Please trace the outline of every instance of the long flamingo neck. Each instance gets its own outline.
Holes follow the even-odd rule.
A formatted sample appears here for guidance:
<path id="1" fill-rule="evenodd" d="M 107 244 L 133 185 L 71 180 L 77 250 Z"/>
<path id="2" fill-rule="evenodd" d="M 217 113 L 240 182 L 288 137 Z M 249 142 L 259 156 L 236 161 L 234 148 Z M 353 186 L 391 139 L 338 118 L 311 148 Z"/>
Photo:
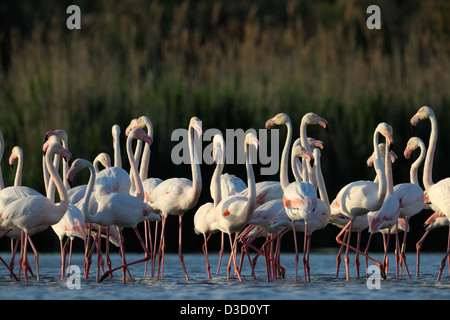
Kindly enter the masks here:
<path id="1" fill-rule="evenodd" d="M 114 152 L 114 166 L 120 168 L 122 168 L 122 164 L 121 151 L 120 145 L 119 136 L 113 138 L 114 142 L 113 140 L 114 146 L 113 144 Z"/>
<path id="2" fill-rule="evenodd" d="M 289 118 L 286 124 L 287 130 L 287 134 L 286 139 L 282 153 L 281 161 L 280 176 L 280 183 L 283 190 L 287 187 L 289 183 L 288 170 L 288 162 L 289 158 L 288 155 L 290 148 L 292 140 L 292 124 Z"/>
<path id="3" fill-rule="evenodd" d="M 248 200 L 246 206 L 247 218 L 249 219 L 253 213 L 256 207 L 256 193 L 255 178 L 252 165 L 250 161 L 249 144 L 247 143 L 245 144 L 246 164 L 247 177 L 248 193 Z"/>
<path id="4" fill-rule="evenodd" d="M 96 223 L 95 219 L 93 218 L 96 216 L 91 215 L 89 211 L 89 203 L 94 186 L 95 182 L 96 176 L 95 168 L 94 167 L 90 162 L 86 161 L 86 165 L 89 169 L 90 171 L 90 175 L 89 179 L 83 200 L 81 208 L 82 213 L 86 221 L 90 222 L 91 223 Z"/>
<path id="5" fill-rule="evenodd" d="M 191 204 L 195 205 L 197 203 L 200 196 L 202 184 L 199 162 L 196 149 L 194 143 L 194 136 L 195 132 L 194 128 L 190 125 L 188 135 L 188 141 L 189 145 L 190 157 L 192 176 L 192 183 L 193 181 L 192 187 Z"/>
<path id="6" fill-rule="evenodd" d="M 388 144 L 386 143 L 385 149 L 386 147 L 385 156 L 385 170 L 387 187 L 387 191 L 386 195 L 393 195 L 394 193 L 393 184 L 392 167 L 389 154 L 390 152 Z"/>
<path id="7" fill-rule="evenodd" d="M 148 144 L 144 144 L 144 149 L 141 161 L 139 174 L 142 182 L 148 178 L 149 163 L 151 154 L 151 150 L 149 145 Z M 147 132 L 147 133 L 151 138 L 153 141 L 153 127 L 150 121 L 146 124 Z"/>
<path id="8" fill-rule="evenodd" d="M 325 184 L 321 167 L 320 154 L 320 152 L 318 148 L 314 149 L 314 154 L 315 162 L 314 160 L 315 166 L 315 171 L 317 182 L 317 184 L 321 200 L 325 203 L 328 208 L 330 207 L 329 199 Z"/>
<path id="9" fill-rule="evenodd" d="M 60 201 L 57 205 L 56 203 L 57 211 L 61 217 L 64 215 L 68 208 L 69 202 L 69 200 L 66 188 L 65 188 L 61 179 L 55 167 L 52 162 L 52 158 L 54 153 L 52 154 L 51 152 L 47 152 L 46 158 L 46 162 L 47 166 L 50 176 L 53 180 L 57 189 L 59 195 Z"/>
<path id="10" fill-rule="evenodd" d="M 383 160 L 380 154 L 379 148 L 378 145 L 379 136 L 379 132 L 377 129 L 374 133 L 373 141 L 374 149 L 374 166 L 378 177 L 379 177 L 378 181 L 377 203 L 381 205 L 383 203 L 387 190 L 387 185 L 386 178 L 385 174 L 382 169 L 383 167 Z"/>
<path id="11" fill-rule="evenodd" d="M 212 177 L 211 182 L 214 186 L 211 187 L 212 192 L 211 195 L 213 199 L 214 203 L 214 207 L 217 207 L 221 200 L 221 175 L 224 167 L 224 163 L 218 163 L 216 166 L 215 170 Z"/>
<path id="12" fill-rule="evenodd" d="M 130 164 L 130 170 L 132 171 L 136 194 L 135 196 L 139 199 L 143 201 L 145 200 L 144 188 L 143 187 L 141 179 L 138 172 L 135 159 L 133 154 L 132 145 L 132 141 L 133 139 L 130 135 L 127 139 L 126 148 L 128 157 Z"/>
<path id="13" fill-rule="evenodd" d="M 300 132 L 301 144 L 310 154 L 311 152 L 311 148 L 308 142 L 307 133 L 307 127 L 308 123 L 303 117 L 301 123 L 300 128 Z M 305 182 L 309 182 L 314 186 L 316 186 L 316 182 L 313 169 L 310 164 L 307 160 L 303 158 L 302 161 L 304 173 L 305 172 L 309 173 L 303 177 Z"/>
<path id="14" fill-rule="evenodd" d="M 425 158 L 425 153 L 423 147 L 422 148 L 421 146 L 420 151 L 421 149 L 419 157 L 417 158 L 411 166 L 410 173 L 410 181 L 411 183 L 419 185 L 418 173 L 418 169 L 421 164 Z"/>
<path id="15" fill-rule="evenodd" d="M 431 128 L 431 132 L 429 140 L 429 144 L 425 160 L 423 178 L 423 183 L 426 190 L 433 185 L 432 177 L 432 173 L 434 157 L 438 133 L 438 128 L 437 121 L 435 116 L 430 116 Z"/>
<path id="16" fill-rule="evenodd" d="M 22 152 L 20 153 L 19 153 L 17 166 L 15 178 L 14 182 L 14 186 L 21 186 L 22 181 L 23 163 L 23 156 Z"/>

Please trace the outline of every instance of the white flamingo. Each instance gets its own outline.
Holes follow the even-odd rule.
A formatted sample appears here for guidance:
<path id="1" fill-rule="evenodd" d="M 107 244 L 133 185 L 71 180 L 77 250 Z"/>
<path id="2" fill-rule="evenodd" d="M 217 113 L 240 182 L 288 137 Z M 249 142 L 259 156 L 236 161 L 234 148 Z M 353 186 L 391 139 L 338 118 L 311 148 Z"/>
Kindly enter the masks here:
<path id="1" fill-rule="evenodd" d="M 432 174 L 434 155 L 436 147 L 438 132 L 438 123 L 434 112 L 429 106 L 422 106 L 411 119 L 410 121 L 413 126 L 417 125 L 419 121 L 429 119 L 431 124 L 431 132 L 423 170 L 423 182 L 426 192 L 431 203 L 450 219 L 450 178 L 443 179 L 436 183 L 433 182 L 432 178 Z M 440 280 L 446 261 L 450 254 L 450 249 L 449 249 L 442 260 L 437 280 Z"/>
<path id="2" fill-rule="evenodd" d="M 382 170 L 383 166 L 383 161 L 378 146 L 378 137 L 380 133 L 387 138 L 392 139 L 392 127 L 385 123 L 380 123 L 374 131 L 373 140 L 373 145 L 375 157 L 374 163 L 377 174 L 381 179 L 378 184 L 372 181 L 365 181 L 361 180 L 350 183 L 343 187 L 331 204 L 331 211 L 335 214 L 338 212 L 348 216 L 350 220 L 337 236 L 336 241 L 340 244 L 346 246 L 346 252 L 344 257 L 346 265 L 346 279 L 349 280 L 349 258 L 348 256 L 349 248 L 373 261 L 380 269 L 381 276 L 385 277 L 383 265 L 354 247 L 350 246 L 350 241 L 353 221 L 359 216 L 365 215 L 371 211 L 376 211 L 380 209 L 383 203 L 387 191 L 385 175 Z M 347 242 L 345 242 L 340 238 L 348 229 Z"/>
<path id="3" fill-rule="evenodd" d="M 158 253 L 158 262 L 157 279 L 159 279 L 161 269 L 161 278 L 163 275 L 163 267 L 165 247 L 165 226 L 166 220 L 169 215 L 177 215 L 179 218 L 179 245 L 178 254 L 185 274 L 186 280 L 189 280 L 185 266 L 182 251 L 182 219 L 185 212 L 193 208 L 197 203 L 201 193 L 202 185 L 201 173 L 193 140 L 194 131 L 196 131 L 199 138 L 202 136 L 201 120 L 196 117 L 192 117 L 189 122 L 188 135 L 188 142 L 190 154 L 190 158 L 192 177 L 192 181 L 185 178 L 173 178 L 165 180 L 156 187 L 149 197 L 149 203 L 153 210 L 161 214 L 162 220 L 161 236 Z"/>
<path id="4" fill-rule="evenodd" d="M 215 209 L 215 213 L 214 220 L 211 225 L 212 229 L 216 229 L 228 234 L 232 245 L 229 262 L 227 268 L 227 281 L 229 281 L 232 259 L 234 262 L 235 271 L 240 281 L 242 281 L 236 260 L 237 244 L 238 235 L 246 225 L 256 207 L 256 200 L 255 179 L 252 165 L 250 162 L 249 147 L 252 143 L 257 149 L 258 145 L 258 141 L 253 133 L 246 134 L 245 143 L 246 167 L 247 175 L 248 197 L 237 195 L 231 196 L 221 200 Z M 232 241 L 231 236 L 232 232 L 236 234 L 234 241 Z"/>

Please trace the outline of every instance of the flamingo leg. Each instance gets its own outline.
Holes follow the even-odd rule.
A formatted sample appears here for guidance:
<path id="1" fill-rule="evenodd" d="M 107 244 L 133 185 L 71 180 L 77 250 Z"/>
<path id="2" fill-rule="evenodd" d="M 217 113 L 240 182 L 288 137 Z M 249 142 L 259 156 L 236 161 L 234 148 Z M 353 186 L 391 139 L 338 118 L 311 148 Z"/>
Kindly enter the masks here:
<path id="1" fill-rule="evenodd" d="M 154 245 L 151 254 L 152 254 L 151 263 L 151 276 L 153 279 L 155 270 L 156 254 L 157 237 L 158 233 L 158 221 L 156 221 L 155 224 L 154 241 Z"/>
<path id="2" fill-rule="evenodd" d="M 432 230 L 427 230 L 422 237 L 416 244 L 416 257 L 417 255 L 416 262 L 416 277 L 419 277 L 420 257 L 420 254 L 422 246 L 422 244 L 430 232 Z M 449 234 L 450 236 L 450 231 Z"/>
<path id="3" fill-rule="evenodd" d="M 360 277 L 360 265 L 359 256 L 358 252 L 356 252 L 355 257 L 355 263 L 357 274 L 357 279 L 361 278 Z M 357 250 L 360 250 L 361 232 L 357 232 Z"/>
<path id="4" fill-rule="evenodd" d="M 295 272 L 295 282 L 297 282 L 298 276 L 298 261 L 299 257 L 298 250 L 296 234 L 295 223 L 294 219 L 292 222 L 294 237 L 295 256 L 296 267 Z"/>
<path id="5" fill-rule="evenodd" d="M 343 251 L 344 245 L 341 245 L 337 255 L 336 258 L 336 276 L 338 279 L 340 266 L 341 261 L 342 251 Z M 344 234 L 344 235 L 343 241 L 345 242 L 347 238 L 348 234 L 348 232 L 347 230 Z"/>
<path id="6" fill-rule="evenodd" d="M 39 274 L 39 255 L 29 234 L 27 233 L 26 232 L 26 237 L 27 237 L 31 247 L 34 253 L 36 264 L 36 271 L 37 281 L 41 280 L 40 279 Z"/>
<path id="7" fill-rule="evenodd" d="M 450 254 L 450 250 L 448 250 L 445 255 L 441 262 L 441 264 L 439 272 L 437 279 L 437 281 L 441 281 L 440 280 L 444 266 L 445 266 L 446 261 Z"/>
<path id="8" fill-rule="evenodd" d="M 178 255 L 184 271 L 186 280 L 188 281 L 189 280 L 188 276 L 184 262 L 184 260 L 182 252 L 182 217 L 180 214 L 179 219 L 179 246 Z"/>
<path id="9" fill-rule="evenodd" d="M 203 234 L 204 238 L 204 245 L 202 247 L 205 257 L 206 261 L 206 267 L 207 271 L 208 279 L 211 279 L 210 266 L 208 256 L 207 242 L 211 234 L 210 234 L 207 238 L 205 234 Z"/>
<path id="10" fill-rule="evenodd" d="M 167 217 L 161 216 L 162 223 L 161 228 L 161 235 L 158 253 L 158 259 L 157 276 L 157 280 L 159 279 L 160 275 L 160 271 L 161 265 L 163 265 L 165 247 L 165 243 L 164 239 L 165 235 L 165 226 Z M 163 278 L 163 272 L 161 269 L 161 278 Z"/>
<path id="11" fill-rule="evenodd" d="M 225 233 L 221 232 L 221 248 L 219 252 L 219 257 L 218 266 L 216 274 L 219 275 L 220 267 L 222 259 L 224 252 L 224 234 Z"/>
<path id="12" fill-rule="evenodd" d="M 307 256 L 308 254 L 308 240 L 307 227 L 307 223 L 305 223 L 304 239 L 303 254 L 303 261 L 305 277 L 305 283 L 309 282 L 308 281 L 308 272 L 309 274 L 308 267 L 309 269 Z"/>

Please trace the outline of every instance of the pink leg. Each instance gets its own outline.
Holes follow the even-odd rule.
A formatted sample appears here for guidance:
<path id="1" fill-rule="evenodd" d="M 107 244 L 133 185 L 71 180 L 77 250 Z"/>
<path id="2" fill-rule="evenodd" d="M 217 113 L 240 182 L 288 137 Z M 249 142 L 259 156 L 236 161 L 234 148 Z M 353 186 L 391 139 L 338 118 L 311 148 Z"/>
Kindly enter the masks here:
<path id="1" fill-rule="evenodd" d="M 184 262 L 184 260 L 182 252 L 182 216 L 179 216 L 179 246 L 178 255 L 184 271 L 186 280 L 188 281 L 189 280 L 188 276 Z"/>
<path id="2" fill-rule="evenodd" d="M 308 249 L 308 240 L 307 227 L 307 223 L 305 223 L 304 239 L 303 254 L 303 263 L 305 275 L 305 284 L 306 282 L 307 284 L 309 276 L 308 278 L 309 271 L 308 268 L 309 268 L 307 259 Z"/>
<path id="3" fill-rule="evenodd" d="M 39 274 L 39 255 L 32 241 L 30 236 L 28 234 L 28 240 L 32 249 L 34 253 L 36 264 L 36 271 L 37 281 L 41 280 L 40 279 Z"/>
<path id="4" fill-rule="evenodd" d="M 165 247 L 164 239 L 165 235 L 165 230 L 164 232 L 165 227 L 166 219 L 168 219 L 163 216 L 161 216 L 162 223 L 161 230 L 161 235 L 158 253 L 158 259 L 157 276 L 157 280 L 159 279 L 160 275 L 160 270 L 161 266 L 163 263 L 163 259 Z M 163 273 L 161 269 L 161 278 L 163 278 Z"/>
<path id="5" fill-rule="evenodd" d="M 210 268 L 210 266 L 208 256 L 207 242 L 210 236 L 211 236 L 210 234 L 207 238 L 205 234 L 203 234 L 204 238 L 204 240 L 203 251 L 205 256 L 208 279 L 211 279 Z"/>
<path id="6" fill-rule="evenodd" d="M 151 264 L 151 276 L 152 278 L 154 277 L 156 258 L 156 248 L 157 244 L 158 226 L 158 221 L 156 221 L 155 224 L 154 241 L 153 249 L 152 250 L 151 255 L 152 253 Z"/>
<path id="7" fill-rule="evenodd" d="M 437 281 L 441 281 L 440 280 L 444 266 L 445 266 L 446 261 L 450 254 L 450 250 L 448 250 L 445 255 L 441 262 L 441 264 L 439 272 L 437 279 Z"/>
<path id="8" fill-rule="evenodd" d="M 432 230 L 427 230 L 419 241 L 417 242 L 416 247 L 416 255 L 417 259 L 416 264 L 416 277 L 419 277 L 420 258 L 420 254 L 422 246 L 422 244 L 430 232 Z M 450 235 L 450 232 L 449 233 Z"/>
<path id="9" fill-rule="evenodd" d="M 342 250 L 343 252 L 344 245 L 341 245 L 337 255 L 336 258 L 336 277 L 340 276 L 339 275 L 339 272 L 341 260 Z M 345 242 L 347 238 L 348 234 L 347 230 L 344 234 L 344 236 L 343 241 Z"/>
<path id="10" fill-rule="evenodd" d="M 355 263 L 357 274 L 357 279 L 361 278 L 360 277 L 360 265 L 359 256 L 358 252 L 356 252 L 355 257 Z M 360 250 L 360 244 L 361 236 L 361 232 L 357 232 L 357 250 Z"/>
<path id="11" fill-rule="evenodd" d="M 298 278 L 298 260 L 299 258 L 298 249 L 296 235 L 295 221 L 294 220 L 292 221 L 294 237 L 295 253 L 295 260 L 296 264 L 295 275 L 295 282 L 297 282 Z"/>
<path id="12" fill-rule="evenodd" d="M 224 234 L 225 233 L 221 232 L 221 248 L 219 252 L 219 257 L 218 266 L 216 274 L 219 275 L 220 267 L 222 259 L 224 252 Z"/>

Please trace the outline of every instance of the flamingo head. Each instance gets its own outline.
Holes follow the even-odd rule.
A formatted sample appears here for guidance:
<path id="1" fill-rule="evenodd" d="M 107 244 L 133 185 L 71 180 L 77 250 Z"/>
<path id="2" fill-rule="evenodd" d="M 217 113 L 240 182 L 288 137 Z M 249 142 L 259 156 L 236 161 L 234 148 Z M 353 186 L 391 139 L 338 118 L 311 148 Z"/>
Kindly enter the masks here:
<path id="1" fill-rule="evenodd" d="M 381 122 L 377 127 L 376 131 L 377 131 L 383 135 L 386 139 L 386 143 L 390 146 L 394 143 L 393 135 L 393 131 L 392 126 L 386 123 L 387 122 Z"/>
<path id="2" fill-rule="evenodd" d="M 416 137 L 413 137 L 409 139 L 406 147 L 404 151 L 404 157 L 407 159 L 409 159 L 413 151 L 417 149 L 418 148 L 425 148 L 425 146 L 423 142 L 420 138 Z"/>
<path id="3" fill-rule="evenodd" d="M 23 152 L 21 148 L 19 146 L 15 146 L 12 150 L 9 159 L 9 164 L 12 169 L 14 164 L 15 159 L 16 159 L 22 156 Z"/>
<path id="4" fill-rule="evenodd" d="M 434 113 L 433 109 L 427 106 L 422 106 L 417 112 L 411 119 L 410 122 L 413 127 L 415 127 L 420 120 L 423 120 L 435 116 Z"/>
<path id="5" fill-rule="evenodd" d="M 275 125 L 282 125 L 290 121 L 290 119 L 288 115 L 284 113 L 279 113 L 279 114 L 268 120 L 267 120 L 265 125 L 266 129 L 269 129 Z"/>
<path id="6" fill-rule="evenodd" d="M 305 158 L 313 167 L 314 162 L 314 158 L 313 155 L 302 146 L 300 145 L 296 145 L 292 150 L 293 156 L 298 157 L 300 157 Z"/>
<path id="7" fill-rule="evenodd" d="M 224 147 L 225 149 L 225 143 L 222 135 L 220 134 L 216 134 L 213 138 L 213 147 L 212 154 L 214 161 L 218 164 L 224 164 L 225 152 Z"/>
<path id="8" fill-rule="evenodd" d="M 248 133 L 246 136 L 245 140 L 245 144 L 248 145 L 252 144 L 253 145 L 254 145 L 256 149 L 258 149 L 259 143 L 258 139 L 257 139 L 255 134 L 253 133 Z"/>
<path id="9" fill-rule="evenodd" d="M 322 150 L 325 150 L 325 147 L 323 141 L 319 140 L 309 137 L 307 139 L 309 144 L 312 150 L 313 149 L 318 148 Z"/>
<path id="10" fill-rule="evenodd" d="M 44 153 L 48 151 L 51 154 L 58 154 L 69 163 L 69 162 L 71 158 L 71 153 L 61 145 L 58 143 L 49 143 L 50 141 L 49 139 L 44 145 L 43 149 Z"/>
<path id="11" fill-rule="evenodd" d="M 150 136 L 146 134 L 144 130 L 138 127 L 133 129 L 129 132 L 129 133 L 128 137 L 130 138 L 142 140 L 150 146 L 151 146 L 153 142 Z"/>
<path id="12" fill-rule="evenodd" d="M 55 136 L 61 140 L 66 141 L 68 140 L 68 137 L 66 131 L 62 129 L 55 129 L 57 130 L 48 131 L 45 136 L 44 140 L 44 144 L 50 137 Z"/>
<path id="13" fill-rule="evenodd" d="M 112 167 L 111 160 L 110 156 L 106 153 L 102 152 L 104 153 L 101 153 L 95 158 L 99 160 L 102 165 L 106 168 Z"/>
<path id="14" fill-rule="evenodd" d="M 202 122 L 199 118 L 194 116 L 194 117 L 191 118 L 190 121 L 189 127 L 191 127 L 196 131 L 199 138 L 200 138 L 203 132 L 202 131 Z"/>
<path id="15" fill-rule="evenodd" d="M 129 122 L 131 123 L 127 126 L 125 133 L 126 136 L 128 136 L 131 130 L 137 127 L 139 127 L 138 123 L 138 119 L 133 119 Z"/>
<path id="16" fill-rule="evenodd" d="M 72 182 L 76 174 L 86 167 L 89 162 L 90 161 L 88 161 L 84 159 L 78 158 L 72 164 L 68 172 L 67 173 L 67 179 Z"/>
<path id="17" fill-rule="evenodd" d="M 312 112 L 305 114 L 302 119 L 302 122 L 306 122 L 308 124 L 318 124 L 320 125 L 328 131 L 329 130 L 328 123 L 325 119 Z"/>
<path id="18" fill-rule="evenodd" d="M 117 140 L 118 142 L 120 135 L 120 127 L 116 124 L 112 126 L 113 145 L 114 149 L 116 144 L 115 142 Z"/>

